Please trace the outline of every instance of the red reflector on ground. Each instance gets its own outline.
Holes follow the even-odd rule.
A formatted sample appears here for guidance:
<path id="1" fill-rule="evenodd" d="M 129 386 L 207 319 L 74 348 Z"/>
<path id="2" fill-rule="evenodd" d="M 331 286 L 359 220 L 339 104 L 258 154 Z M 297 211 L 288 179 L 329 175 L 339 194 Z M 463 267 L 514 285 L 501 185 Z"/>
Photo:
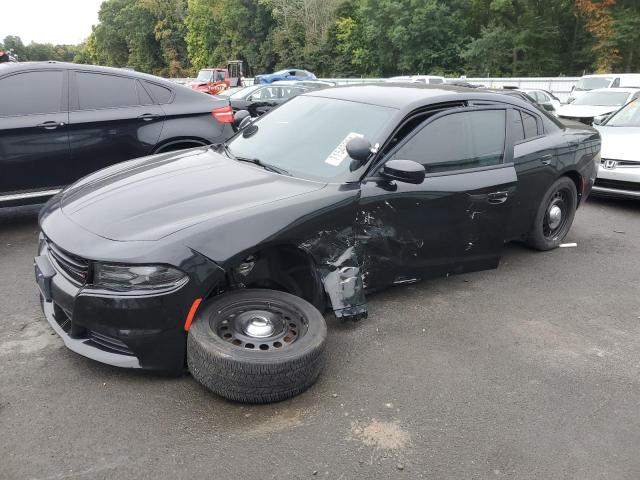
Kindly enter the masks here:
<path id="1" fill-rule="evenodd" d="M 196 313 L 199 306 L 202 301 L 202 298 L 197 298 L 193 303 L 189 311 L 185 322 L 184 329 L 185 331 L 189 331 L 191 325 Z"/>
<path id="2" fill-rule="evenodd" d="M 234 116 L 232 107 L 228 104 L 227 106 L 218 108 L 213 110 L 212 114 L 219 122 L 224 123 L 234 123 Z"/>

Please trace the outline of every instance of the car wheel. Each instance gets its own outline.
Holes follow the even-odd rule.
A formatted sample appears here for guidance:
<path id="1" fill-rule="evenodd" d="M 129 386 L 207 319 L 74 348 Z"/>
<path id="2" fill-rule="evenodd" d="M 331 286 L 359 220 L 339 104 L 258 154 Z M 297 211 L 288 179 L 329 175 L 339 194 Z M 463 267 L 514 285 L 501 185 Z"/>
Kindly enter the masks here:
<path id="1" fill-rule="evenodd" d="M 554 249 L 561 243 L 569 231 L 575 215 L 577 204 L 577 191 L 574 183 L 569 177 L 560 177 L 549 189 L 545 195 L 539 207 L 531 230 L 527 238 L 527 244 L 533 248 L 543 251 Z"/>
<path id="2" fill-rule="evenodd" d="M 213 298 L 202 306 L 189 330 L 187 342 L 187 361 L 189 369 L 194 378 L 214 393 L 230 400 L 246 403 L 265 403 L 283 400 L 300 394 L 316 381 L 324 365 L 324 355 L 327 330 L 325 320 L 319 311 L 305 300 L 285 292 L 263 289 L 244 289 L 230 292 Z"/>

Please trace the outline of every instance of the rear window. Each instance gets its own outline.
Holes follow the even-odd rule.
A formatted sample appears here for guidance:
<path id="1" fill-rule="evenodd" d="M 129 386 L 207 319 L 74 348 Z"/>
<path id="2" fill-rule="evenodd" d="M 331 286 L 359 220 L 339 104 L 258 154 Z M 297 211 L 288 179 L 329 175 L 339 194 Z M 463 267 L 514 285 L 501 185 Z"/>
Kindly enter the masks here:
<path id="1" fill-rule="evenodd" d="M 76 72 L 76 79 L 79 109 L 86 110 L 132 106 L 140 104 L 135 80 L 130 78 L 106 74 L 82 72 Z"/>

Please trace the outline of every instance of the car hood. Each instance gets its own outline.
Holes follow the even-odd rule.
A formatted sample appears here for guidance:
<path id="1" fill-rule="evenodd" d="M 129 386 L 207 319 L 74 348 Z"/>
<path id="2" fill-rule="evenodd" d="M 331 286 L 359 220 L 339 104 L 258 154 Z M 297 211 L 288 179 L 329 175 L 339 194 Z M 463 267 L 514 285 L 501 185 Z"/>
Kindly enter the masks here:
<path id="1" fill-rule="evenodd" d="M 119 241 L 157 240 L 183 229 L 217 217 L 234 214 L 241 210 L 311 192 L 323 188 L 325 184 L 303 180 L 270 172 L 249 164 L 230 159 L 207 148 L 198 148 L 175 153 L 157 155 L 126 162 L 100 171 L 83 179 L 65 190 L 61 199 L 61 208 L 64 215 L 83 228 L 102 237 Z"/>
<path id="2" fill-rule="evenodd" d="M 640 144 L 640 127 L 616 127 L 603 125 L 595 128 L 601 133 L 602 142 L 601 157 L 609 159 L 635 161 L 640 162 L 640 150 L 638 147 Z"/>
<path id="3" fill-rule="evenodd" d="M 567 105 L 561 106 L 557 113 L 559 116 L 574 117 L 578 118 L 595 117 L 616 111 L 621 107 L 617 106 L 602 106 L 580 105 L 567 104 Z"/>

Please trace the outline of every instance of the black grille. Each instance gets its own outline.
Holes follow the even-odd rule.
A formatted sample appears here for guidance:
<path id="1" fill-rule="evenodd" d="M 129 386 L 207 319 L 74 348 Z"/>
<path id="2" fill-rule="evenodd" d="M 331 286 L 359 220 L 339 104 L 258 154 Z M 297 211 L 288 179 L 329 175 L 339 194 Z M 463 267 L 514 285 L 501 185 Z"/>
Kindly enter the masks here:
<path id="1" fill-rule="evenodd" d="M 55 320 L 65 333 L 69 333 L 72 326 L 70 318 L 64 310 L 54 303 L 53 305 L 54 309 L 54 316 L 53 314 Z"/>
<path id="2" fill-rule="evenodd" d="M 595 182 L 595 186 L 616 189 L 634 191 L 640 191 L 640 183 L 623 181 L 613 180 L 607 179 L 597 178 Z"/>
<path id="3" fill-rule="evenodd" d="M 616 166 L 625 166 L 640 167 L 640 160 L 636 161 L 630 160 L 619 160 L 606 158 L 602 158 L 601 160 L 601 164 L 604 165 L 606 161 L 611 160 L 615 161 L 616 162 Z"/>
<path id="4" fill-rule="evenodd" d="M 88 333 L 89 340 L 84 343 L 91 345 L 104 351 L 120 354 L 134 356 L 133 352 L 124 343 L 119 340 L 94 331 L 89 330 Z"/>
<path id="5" fill-rule="evenodd" d="M 48 251 L 55 264 L 62 273 L 75 283 L 82 285 L 87 284 L 89 269 L 89 264 L 88 260 L 75 256 L 61 249 L 51 242 L 47 240 Z"/>

